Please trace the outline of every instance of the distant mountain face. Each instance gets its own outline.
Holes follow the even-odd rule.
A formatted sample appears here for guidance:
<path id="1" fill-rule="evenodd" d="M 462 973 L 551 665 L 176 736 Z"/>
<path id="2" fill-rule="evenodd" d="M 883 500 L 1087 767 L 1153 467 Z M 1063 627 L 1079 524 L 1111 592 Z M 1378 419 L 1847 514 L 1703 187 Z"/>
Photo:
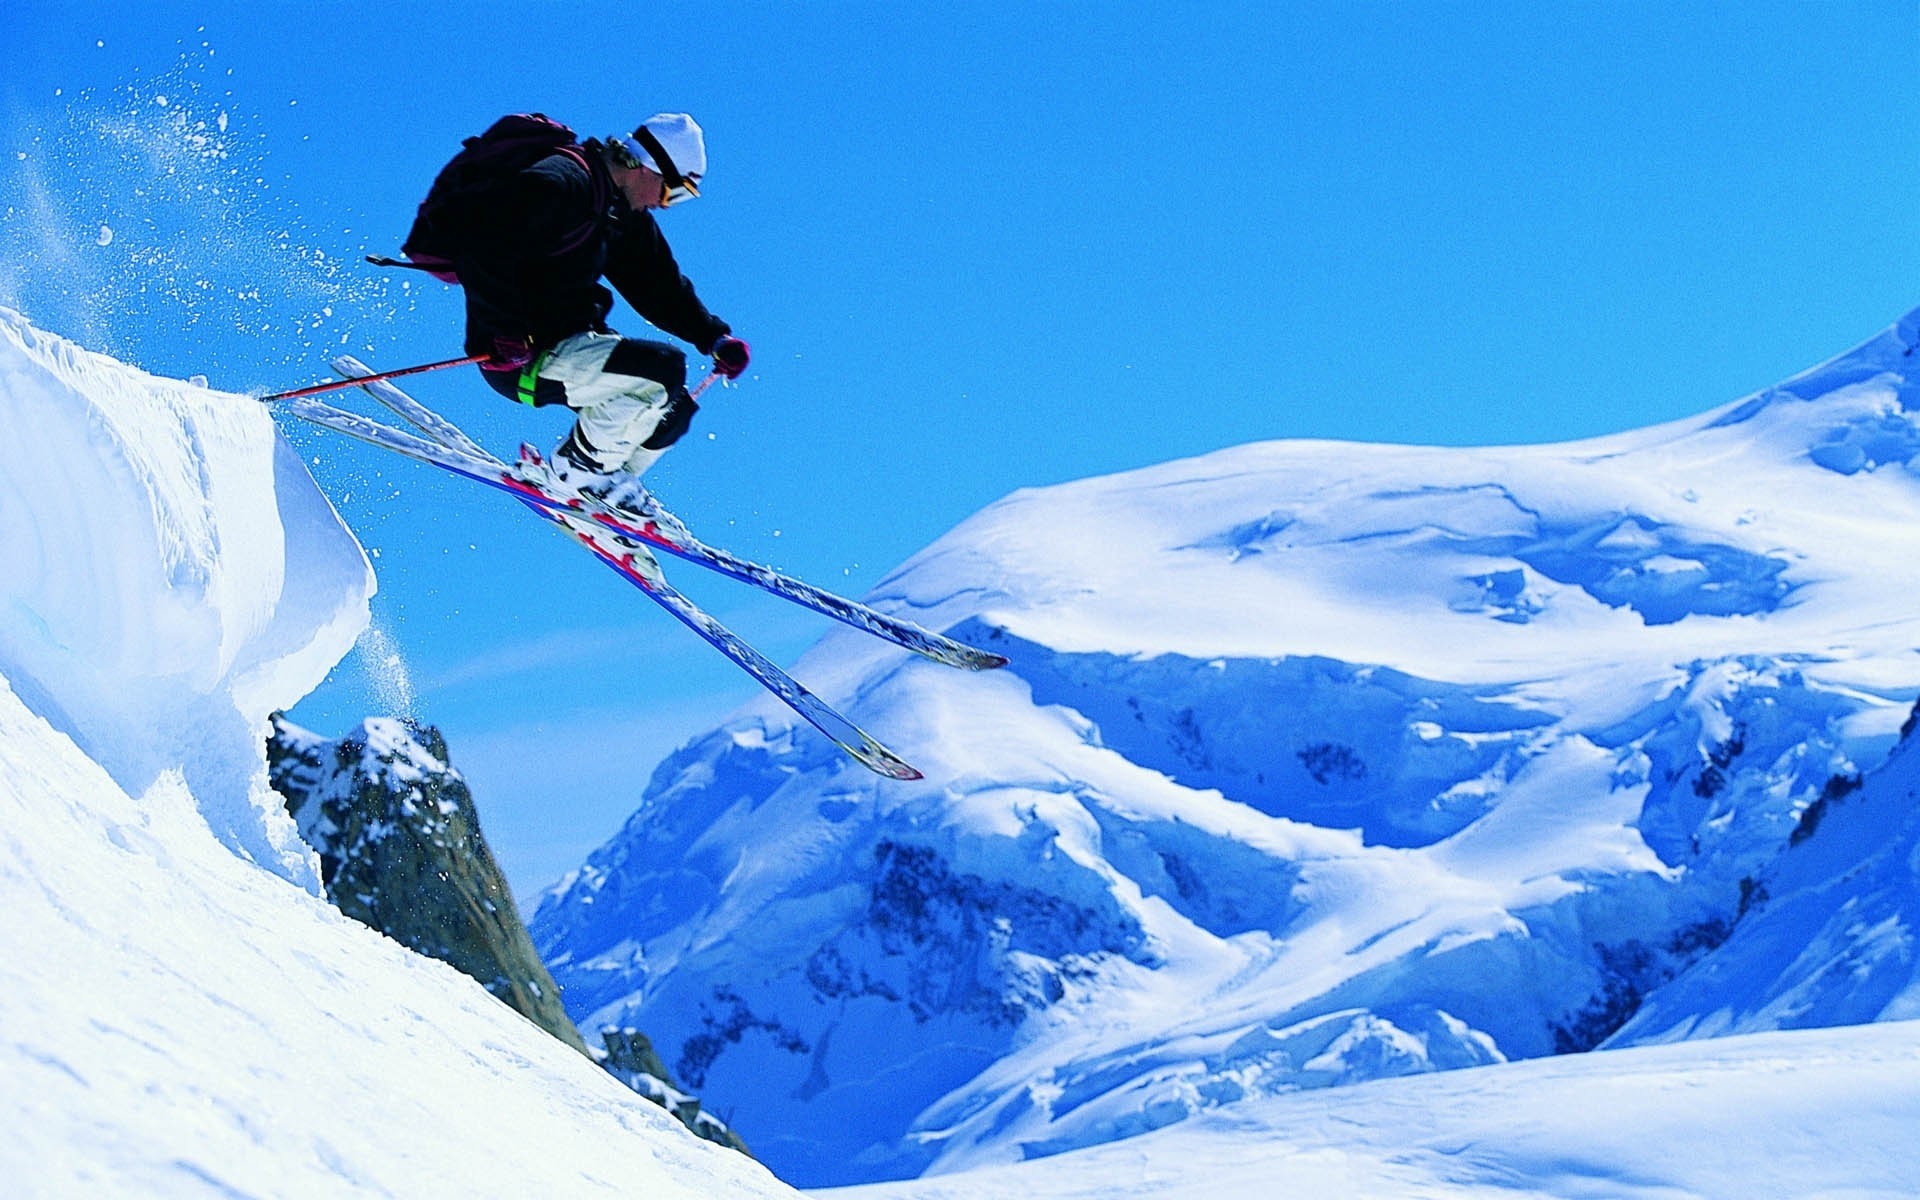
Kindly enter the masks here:
<path id="1" fill-rule="evenodd" d="M 270 780 L 320 860 L 327 895 L 342 912 L 417 952 L 449 964 L 570 1047 L 599 1063 L 634 1090 L 658 1103 L 704 1139 L 745 1151 L 745 1144 L 724 1123 L 702 1110 L 699 1100 L 680 1091 L 644 1035 L 632 1028 L 607 1028 L 600 1049 L 589 1048 L 561 1005 L 560 992 L 530 941 L 503 876 L 486 843 L 470 789 L 452 766 L 440 731 L 389 718 L 370 718 L 341 739 L 325 740 L 275 715 L 267 748 Z"/>
<path id="2" fill-rule="evenodd" d="M 1569 445 L 1457 449 L 1276 442 L 1009 497 L 966 522 L 880 584 L 874 602 L 1010 655 L 1007 671 L 963 676 L 836 632 L 809 654 L 799 673 L 928 773 L 914 786 L 875 780 L 762 703 L 662 763 L 626 828 L 545 898 L 531 928 L 578 1021 L 647 1026 L 669 1067 L 752 1130 L 762 1158 L 801 1186 L 895 1177 L 1040 1155 L 1135 1134 L 1243 1098 L 1667 1036 L 1901 1016 L 1913 1006 L 1897 982 L 1913 886 L 1905 861 L 1881 851 L 1879 982 L 1829 968 L 1858 954 L 1841 896 L 1763 941 L 1773 911 L 1859 849 L 1827 825 L 1844 813 L 1910 808 L 1874 782 L 1920 686 L 1920 414 L 1918 313 L 1858 349 L 1753 398 L 1671 425 Z M 1791 980 L 1765 964 L 1815 926 L 1830 954 Z"/>
<path id="3" fill-rule="evenodd" d="M 1911 716 L 1892 757 L 1864 777 L 1840 777 L 1802 811 L 1787 847 L 1749 887 L 1751 903 L 1722 945 L 1674 982 L 1651 994 L 1609 1044 L 1624 1046 L 1763 1031 L 1920 1018 L 1920 737 Z"/>

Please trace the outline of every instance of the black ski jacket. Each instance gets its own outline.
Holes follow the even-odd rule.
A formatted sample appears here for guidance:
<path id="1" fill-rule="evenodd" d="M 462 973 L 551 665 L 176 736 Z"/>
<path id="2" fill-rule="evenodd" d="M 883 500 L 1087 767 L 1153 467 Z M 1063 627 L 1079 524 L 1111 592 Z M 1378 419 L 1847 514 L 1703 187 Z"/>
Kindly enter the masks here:
<path id="1" fill-rule="evenodd" d="M 612 184 L 597 140 L 584 144 L 587 168 L 569 154 L 555 153 L 495 184 L 474 206 L 461 250 L 453 259 L 467 303 L 466 352 L 473 354 L 493 352 L 495 339 L 527 340 L 538 355 L 569 336 L 590 330 L 604 332 L 614 298 L 600 281 L 604 277 L 644 319 L 707 355 L 731 327 L 708 311 L 680 269 L 651 212 L 632 209 Z M 612 202 L 596 208 L 595 199 L 608 196 Z"/>

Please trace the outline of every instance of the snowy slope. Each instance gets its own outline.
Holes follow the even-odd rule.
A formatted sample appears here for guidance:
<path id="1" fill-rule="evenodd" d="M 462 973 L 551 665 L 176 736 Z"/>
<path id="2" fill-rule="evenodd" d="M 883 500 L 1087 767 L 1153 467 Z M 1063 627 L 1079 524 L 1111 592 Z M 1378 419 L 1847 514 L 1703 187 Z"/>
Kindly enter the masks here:
<path id="1" fill-rule="evenodd" d="M 801 668 L 934 771 L 921 788 L 879 783 L 761 706 L 664 763 L 635 821 L 544 906 L 541 927 L 585 1006 L 680 1031 L 661 1048 L 796 1175 L 943 1173 L 852 1193 L 864 1197 L 1914 1194 L 1920 1187 L 1920 1033 L 1913 1016 L 1920 739 L 1894 745 L 1916 690 L 1914 490 L 1905 368 L 1916 320 L 1775 392 L 1681 425 L 1581 446 L 1465 452 L 1276 444 L 1008 499 L 895 574 L 886 602 L 1008 648 L 1010 672 L 963 677 L 836 635 Z M 314 864 L 263 781 L 265 719 L 334 663 L 363 623 L 370 578 L 359 549 L 250 401 L 145 376 L 0 316 L 0 430 L 66 455 L 14 455 L 0 476 L 0 930 L 0 1178 L 18 1195 L 793 1195 L 755 1162 L 706 1144 L 453 971 L 372 934 L 318 899 Z M 1566 1039 L 1617 1044 L 1784 1030 L 1517 1063 Z"/>
<path id="2" fill-rule="evenodd" d="M 1839 1196 L 1893 1200 L 1920 1194 L 1920 1157 L 1909 1148 L 1920 1107 L 1920 1024 L 1902 1023 L 1750 1037 L 1545 1060 L 1256 1101 L 1219 1110 L 1139 1138 L 1031 1162 L 921 1180 L 815 1193 L 824 1200 L 1129 1200 L 1264 1200 L 1271 1197 L 1440 1198 L 1451 1200 L 1590 1197 L 1623 1200 Z"/>
<path id="3" fill-rule="evenodd" d="M 155 378 L 67 344 L 0 310 L 0 431 L 10 448 L 0 477 L 0 819 L 0 1191 L 25 1196 L 791 1195 L 745 1156 L 711 1146 L 451 969 L 414 955 L 337 913 L 319 897 L 316 864 L 266 783 L 266 714 L 293 701 L 344 654 L 367 618 L 367 561 L 254 401 Z"/>
<path id="4" fill-rule="evenodd" d="M 876 782 L 763 703 L 663 763 L 627 828 L 546 898 L 532 928 L 577 1021 L 644 1023 L 678 1074 L 751 1133 L 757 1153 L 803 1185 L 902 1177 L 1071 1151 L 1263 1096 L 1596 1047 L 1642 1010 L 1678 1034 L 1735 1027 L 1706 1015 L 1734 1002 L 1679 985 L 1782 893 L 1762 882 L 1817 799 L 1884 760 L 1920 686 L 1920 502 L 1916 314 L 1854 351 L 1766 392 L 1691 420 L 1579 444 L 1463 450 L 1278 441 L 1010 497 L 965 523 L 881 584 L 877 602 L 1010 654 L 1007 672 L 963 677 L 836 632 L 797 671 L 926 771 L 924 785 Z M 1815 1026 L 1904 1010 L 1864 1004 L 1843 974 L 1791 1022 Z"/>

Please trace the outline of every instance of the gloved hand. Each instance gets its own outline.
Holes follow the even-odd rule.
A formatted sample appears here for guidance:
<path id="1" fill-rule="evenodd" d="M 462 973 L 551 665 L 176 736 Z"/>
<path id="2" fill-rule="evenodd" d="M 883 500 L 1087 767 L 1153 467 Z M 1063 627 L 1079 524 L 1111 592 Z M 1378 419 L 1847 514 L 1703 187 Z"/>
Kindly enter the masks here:
<path id="1" fill-rule="evenodd" d="M 534 359 L 530 339 L 497 335 L 491 339 L 491 357 L 481 364 L 484 370 L 504 372 L 517 372 L 525 369 Z"/>
<path id="2" fill-rule="evenodd" d="M 714 345 L 711 352 L 715 372 L 730 380 L 737 379 L 747 368 L 750 358 L 749 344 L 741 339 L 730 335 L 720 338 Z"/>

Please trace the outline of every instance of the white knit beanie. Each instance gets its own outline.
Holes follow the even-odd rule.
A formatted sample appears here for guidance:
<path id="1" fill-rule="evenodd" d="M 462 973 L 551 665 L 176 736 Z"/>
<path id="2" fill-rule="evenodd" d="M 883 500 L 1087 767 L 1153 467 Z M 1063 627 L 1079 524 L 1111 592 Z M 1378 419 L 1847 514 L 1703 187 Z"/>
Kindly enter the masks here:
<path id="1" fill-rule="evenodd" d="M 661 113 L 648 118 L 641 124 L 657 141 L 680 175 L 697 179 L 704 177 L 707 168 L 703 131 L 691 116 L 684 113 Z M 652 162 L 652 154 L 646 154 L 647 165 L 657 173 L 665 175 L 659 164 Z"/>

